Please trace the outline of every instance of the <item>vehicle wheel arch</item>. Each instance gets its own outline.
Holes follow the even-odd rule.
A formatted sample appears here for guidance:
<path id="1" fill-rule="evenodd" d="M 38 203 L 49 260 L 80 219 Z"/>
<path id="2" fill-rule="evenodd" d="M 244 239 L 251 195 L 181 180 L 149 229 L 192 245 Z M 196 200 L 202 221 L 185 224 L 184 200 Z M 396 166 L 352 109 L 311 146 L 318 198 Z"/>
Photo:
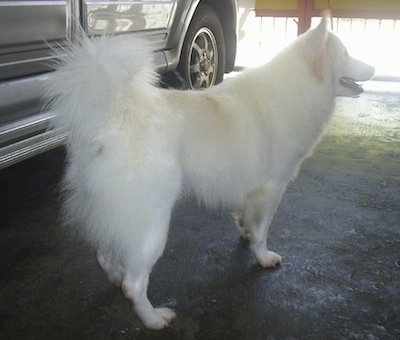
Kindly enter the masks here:
<path id="1" fill-rule="evenodd" d="M 224 36 L 226 49 L 225 54 L 226 59 L 225 62 L 225 72 L 229 72 L 233 70 L 235 60 L 237 44 L 237 2 L 234 0 L 220 0 L 216 1 L 212 0 L 203 0 L 198 3 L 197 7 L 203 5 L 207 5 L 211 7 L 216 13 L 220 21 L 222 28 Z"/>
<path id="2" fill-rule="evenodd" d="M 187 32 L 195 14 L 199 7 L 203 5 L 207 5 L 215 11 L 220 21 L 225 40 L 226 52 L 225 72 L 231 72 L 235 63 L 237 43 L 237 4 L 236 0 L 220 0 L 216 1 L 210 0 L 192 0 L 192 6 L 188 5 L 186 17 L 180 29 L 176 33 L 179 38 L 178 43 L 171 51 L 167 57 L 170 61 L 168 69 L 170 70 L 175 68 L 178 64 L 181 57 L 182 48 L 186 38 L 186 34 L 182 34 L 178 32 Z M 171 38 L 173 42 L 177 38 Z"/>

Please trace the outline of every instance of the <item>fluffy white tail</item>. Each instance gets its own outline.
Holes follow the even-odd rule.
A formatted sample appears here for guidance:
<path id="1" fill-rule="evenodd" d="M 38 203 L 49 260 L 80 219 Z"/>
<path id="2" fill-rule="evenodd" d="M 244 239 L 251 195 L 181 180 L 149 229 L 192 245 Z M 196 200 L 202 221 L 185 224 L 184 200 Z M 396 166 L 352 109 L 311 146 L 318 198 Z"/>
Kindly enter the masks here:
<path id="1" fill-rule="evenodd" d="M 118 119 L 128 107 L 131 112 L 137 111 L 136 103 L 143 102 L 143 97 L 154 96 L 154 85 L 157 79 L 153 64 L 153 56 L 151 46 L 141 39 L 124 35 L 114 36 L 105 36 L 91 39 L 82 35 L 79 44 L 72 44 L 64 50 L 56 71 L 49 76 L 45 91 L 45 97 L 51 110 L 56 113 L 54 127 L 69 131 L 73 140 L 90 140 L 114 119 Z"/>

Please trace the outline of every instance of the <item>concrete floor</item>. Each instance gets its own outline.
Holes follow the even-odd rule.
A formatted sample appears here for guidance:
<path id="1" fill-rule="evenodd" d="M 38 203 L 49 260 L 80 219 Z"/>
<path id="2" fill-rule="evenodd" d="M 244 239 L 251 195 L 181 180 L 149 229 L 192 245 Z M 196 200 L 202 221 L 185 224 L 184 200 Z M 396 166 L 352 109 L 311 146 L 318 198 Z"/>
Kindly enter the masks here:
<path id="1" fill-rule="evenodd" d="M 179 315 L 169 328 L 158 332 L 146 330 L 134 315 L 119 290 L 110 285 L 96 263 L 91 248 L 77 240 L 69 238 L 60 225 L 58 214 L 57 186 L 63 166 L 64 153 L 59 149 L 0 172 L 0 270 L 0 339 L 300 339 L 400 339 L 400 92 L 389 93 L 369 92 L 356 99 L 339 99 L 337 113 L 325 138 L 313 156 L 304 163 L 298 179 L 289 187 L 273 221 L 270 233 L 270 247 L 283 256 L 283 264 L 278 269 L 266 270 L 260 268 L 244 242 L 240 241 L 229 213 L 202 209 L 190 198 L 175 209 L 170 236 L 164 255 L 151 275 L 149 295 L 154 304 L 172 307 Z"/>

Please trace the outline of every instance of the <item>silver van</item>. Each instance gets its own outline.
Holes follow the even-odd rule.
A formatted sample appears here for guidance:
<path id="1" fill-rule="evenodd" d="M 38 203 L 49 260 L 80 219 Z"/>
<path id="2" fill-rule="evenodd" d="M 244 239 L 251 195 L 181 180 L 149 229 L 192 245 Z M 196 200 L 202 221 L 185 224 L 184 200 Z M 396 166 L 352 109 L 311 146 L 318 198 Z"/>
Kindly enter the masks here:
<path id="1" fill-rule="evenodd" d="M 191 89 L 198 89 L 210 86 L 222 81 L 224 72 L 229 72 L 233 69 L 236 51 L 236 36 L 237 7 L 236 0 L 49 0 L 0 0 L 0 169 L 63 144 L 66 136 L 47 130 L 50 122 L 56 113 L 48 112 L 43 109 L 40 102 L 42 85 L 48 72 L 52 70 L 55 58 L 51 51 L 56 47 L 65 45 L 67 41 L 74 43 L 78 31 L 82 28 L 90 36 L 104 34 L 139 34 L 152 41 L 156 50 L 156 70 L 162 75 L 176 69 Z"/>

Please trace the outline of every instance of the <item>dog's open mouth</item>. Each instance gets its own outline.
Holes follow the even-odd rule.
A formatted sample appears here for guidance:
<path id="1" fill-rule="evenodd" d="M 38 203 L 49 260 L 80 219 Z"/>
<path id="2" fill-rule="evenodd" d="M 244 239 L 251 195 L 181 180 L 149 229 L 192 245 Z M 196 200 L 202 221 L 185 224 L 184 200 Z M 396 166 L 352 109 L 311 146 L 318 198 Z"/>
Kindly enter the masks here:
<path id="1" fill-rule="evenodd" d="M 347 77 L 344 77 L 340 78 L 340 83 L 345 87 L 350 89 L 358 94 L 363 92 L 363 89 L 362 84 L 358 84 L 354 79 Z"/>

